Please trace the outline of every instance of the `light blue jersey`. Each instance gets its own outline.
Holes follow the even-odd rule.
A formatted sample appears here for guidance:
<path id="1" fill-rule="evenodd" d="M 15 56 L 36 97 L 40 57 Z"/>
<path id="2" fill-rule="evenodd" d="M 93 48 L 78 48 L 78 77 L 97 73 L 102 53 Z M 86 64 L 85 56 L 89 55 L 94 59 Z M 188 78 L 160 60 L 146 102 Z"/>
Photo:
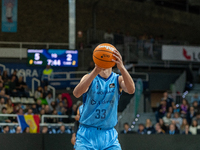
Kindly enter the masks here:
<path id="1" fill-rule="evenodd" d="M 118 79 L 119 75 L 115 73 L 112 72 L 110 76 L 106 79 L 103 78 L 99 75 L 96 76 L 92 82 L 87 92 L 83 94 L 83 108 L 79 122 L 83 125 L 91 127 L 95 127 L 105 129 L 109 129 L 114 127 L 117 123 L 117 112 L 118 102 L 121 94 L 119 90 L 119 86 Z"/>
<path id="2" fill-rule="evenodd" d="M 80 105 L 79 108 L 79 114 L 81 115 L 83 109 L 83 105 Z"/>

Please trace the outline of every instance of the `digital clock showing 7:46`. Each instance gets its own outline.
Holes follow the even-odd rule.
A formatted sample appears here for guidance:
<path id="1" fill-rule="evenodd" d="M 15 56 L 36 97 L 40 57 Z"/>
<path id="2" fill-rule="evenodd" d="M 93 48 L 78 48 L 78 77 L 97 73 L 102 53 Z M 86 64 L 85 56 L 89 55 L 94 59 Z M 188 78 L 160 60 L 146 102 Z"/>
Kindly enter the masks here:
<path id="1" fill-rule="evenodd" d="M 28 49 L 27 54 L 28 60 L 28 64 L 31 65 L 45 66 L 48 65 L 54 66 L 73 67 L 77 67 L 78 65 L 78 51 L 76 50 L 72 50 L 54 49 L 47 49 L 49 50 L 43 49 Z"/>

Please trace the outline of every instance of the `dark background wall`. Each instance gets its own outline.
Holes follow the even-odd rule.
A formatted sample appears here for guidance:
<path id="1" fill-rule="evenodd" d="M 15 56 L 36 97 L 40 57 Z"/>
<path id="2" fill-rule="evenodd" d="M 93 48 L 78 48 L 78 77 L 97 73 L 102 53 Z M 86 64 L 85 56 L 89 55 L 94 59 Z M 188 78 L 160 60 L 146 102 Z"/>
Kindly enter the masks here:
<path id="1" fill-rule="evenodd" d="M 139 135 L 129 134 L 125 135 L 123 134 L 119 134 L 119 139 L 122 149 L 123 150 L 160 150 L 160 149 L 165 150 L 189 150 L 187 149 L 195 150 L 199 150 L 200 148 L 199 142 L 200 138 L 200 136 L 188 135 L 189 136 L 179 135 Z M 21 135 L 13 134 L 1 134 L 0 137 L 0 149 L 5 150 L 18 150 L 16 149 L 25 150 L 73 150 L 73 147 L 71 143 L 70 144 L 71 135 L 66 134 L 60 135 L 62 134 L 53 135 L 45 134 L 47 135 L 39 134 L 19 134 Z"/>
<path id="2" fill-rule="evenodd" d="M 114 31 L 121 28 L 121 31 L 125 32 L 129 31 L 132 35 L 137 37 L 143 33 L 152 34 L 155 36 L 158 35 L 163 34 L 165 39 L 171 39 L 175 36 L 181 40 L 186 40 L 193 44 L 199 43 L 198 37 L 200 37 L 200 16 L 198 15 L 188 13 L 160 7 L 154 5 L 150 3 L 142 3 L 125 0 L 113 1 L 115 0 L 101 0 L 97 5 L 94 10 L 96 11 L 97 19 L 96 25 L 97 29 L 105 30 L 110 28 Z M 0 32 L 0 41 L 18 41 L 41 42 L 61 42 L 68 43 L 68 0 L 51 1 L 45 0 L 42 1 L 38 0 L 31 1 L 21 0 L 18 3 L 18 29 L 17 33 L 4 33 Z M 93 5 L 96 0 L 87 0 L 83 1 L 77 1 L 76 13 L 77 19 L 77 31 L 81 29 L 84 33 L 84 38 L 81 40 L 86 41 L 86 32 L 88 29 L 93 27 Z M 0 14 L 1 12 L 1 6 L 0 8 Z"/>

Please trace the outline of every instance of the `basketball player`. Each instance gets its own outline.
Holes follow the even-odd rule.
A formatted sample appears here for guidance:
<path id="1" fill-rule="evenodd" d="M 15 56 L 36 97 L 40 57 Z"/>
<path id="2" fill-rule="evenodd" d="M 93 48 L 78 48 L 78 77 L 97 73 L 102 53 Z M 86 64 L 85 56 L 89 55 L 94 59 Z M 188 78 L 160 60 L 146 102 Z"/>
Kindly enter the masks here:
<path id="1" fill-rule="evenodd" d="M 78 109 L 77 110 L 77 115 L 75 116 L 75 120 L 76 120 L 74 124 L 74 133 L 72 135 L 71 142 L 74 146 L 75 145 L 76 135 L 79 127 L 79 123 L 80 115 L 82 111 L 83 107 L 83 105 L 80 105 Z"/>
<path id="2" fill-rule="evenodd" d="M 121 76 L 113 72 L 112 73 L 112 68 L 105 69 L 99 68 L 97 65 L 91 72 L 91 73 L 84 76 L 83 77 L 80 82 L 75 88 L 73 92 L 74 96 L 78 98 L 83 94 L 83 108 L 79 122 L 80 122 L 80 126 L 76 136 L 75 150 L 122 150 L 118 140 L 118 134 L 114 127 L 117 123 L 117 109 L 118 103 L 122 90 L 132 95 L 135 91 L 135 86 L 133 81 L 131 77 L 125 68 L 123 64 L 121 54 L 115 49 L 113 56 L 117 59 L 113 61 L 117 64 L 117 68 L 121 71 Z"/>

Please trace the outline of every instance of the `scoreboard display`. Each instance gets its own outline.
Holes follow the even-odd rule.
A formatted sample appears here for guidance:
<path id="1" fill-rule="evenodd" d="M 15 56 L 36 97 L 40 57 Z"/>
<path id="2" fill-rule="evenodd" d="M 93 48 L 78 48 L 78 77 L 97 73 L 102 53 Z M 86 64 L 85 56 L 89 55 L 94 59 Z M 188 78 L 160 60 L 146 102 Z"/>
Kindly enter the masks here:
<path id="1" fill-rule="evenodd" d="M 53 66 L 72 67 L 78 67 L 78 50 L 73 50 L 55 49 L 28 49 L 27 52 L 28 64 L 31 65 L 44 66 L 48 65 Z"/>

